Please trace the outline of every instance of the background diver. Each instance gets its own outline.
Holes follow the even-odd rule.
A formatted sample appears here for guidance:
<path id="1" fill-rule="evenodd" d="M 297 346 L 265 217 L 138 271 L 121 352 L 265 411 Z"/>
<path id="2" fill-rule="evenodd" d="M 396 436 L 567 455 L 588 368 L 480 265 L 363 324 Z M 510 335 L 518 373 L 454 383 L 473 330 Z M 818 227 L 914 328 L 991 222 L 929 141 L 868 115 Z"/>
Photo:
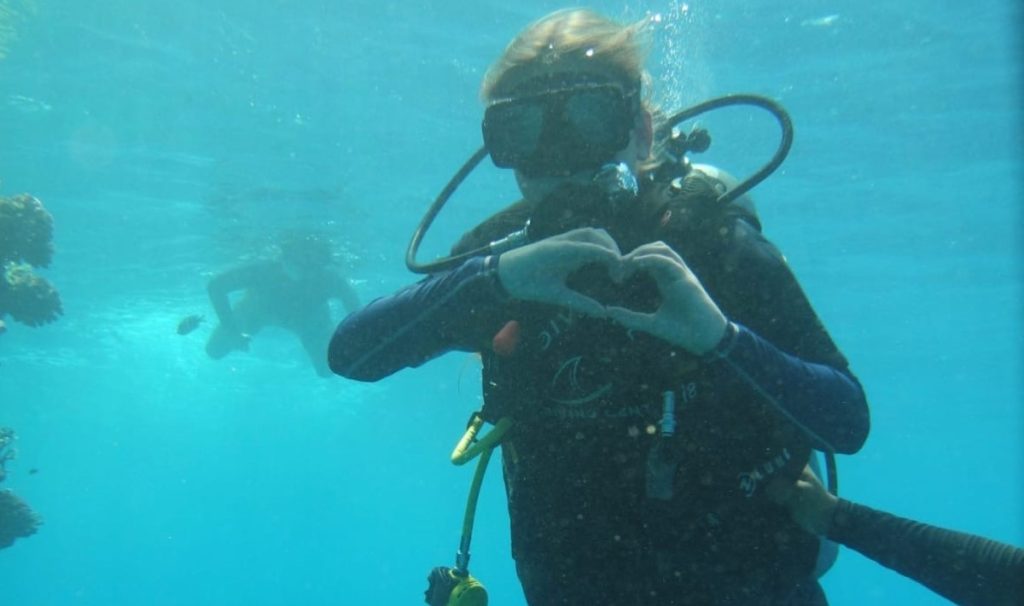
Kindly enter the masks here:
<path id="1" fill-rule="evenodd" d="M 248 350 L 250 338 L 267 326 L 277 326 L 293 332 L 299 339 L 318 375 L 325 377 L 332 376 L 324 358 L 334 324 L 330 312 L 330 299 L 340 300 L 347 313 L 359 308 L 359 299 L 352 285 L 332 264 L 332 252 L 329 243 L 319 236 L 306 234 L 291 234 L 280 240 L 278 256 L 240 265 L 215 275 L 208 284 L 209 298 L 220 322 L 209 337 L 206 347 L 207 354 L 214 359 L 219 359 L 236 350 Z M 242 293 L 233 305 L 229 296 L 236 291 Z"/>

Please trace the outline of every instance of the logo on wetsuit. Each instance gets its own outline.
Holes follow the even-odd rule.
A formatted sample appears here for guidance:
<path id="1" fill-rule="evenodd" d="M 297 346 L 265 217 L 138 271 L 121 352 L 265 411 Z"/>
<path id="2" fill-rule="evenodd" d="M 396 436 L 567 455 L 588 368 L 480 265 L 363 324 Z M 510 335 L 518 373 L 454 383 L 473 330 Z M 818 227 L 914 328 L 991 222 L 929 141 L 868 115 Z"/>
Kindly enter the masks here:
<path id="1" fill-rule="evenodd" d="M 792 457 L 787 448 L 783 448 L 782 452 L 774 457 L 755 466 L 753 470 L 749 472 L 740 473 L 738 476 L 739 482 L 739 487 L 746 497 L 752 497 L 758 488 L 758 485 L 768 479 L 783 468 Z"/>
<path id="2" fill-rule="evenodd" d="M 544 392 L 544 399 L 549 405 L 543 409 L 543 414 L 563 419 L 586 419 L 644 417 L 648 407 L 635 398 L 615 392 L 618 360 L 632 359 L 635 355 L 627 349 L 636 340 L 632 331 L 622 330 L 621 337 L 610 340 L 598 339 L 599 343 L 587 338 L 589 326 L 581 326 L 579 322 L 599 322 L 571 312 L 564 311 L 548 318 L 534 334 L 538 348 L 546 358 L 545 367 L 553 369 Z M 688 401 L 696 397 L 696 385 L 691 383 L 684 391 L 684 400 Z M 657 395 L 649 404 L 660 405 L 661 391 L 654 391 Z M 602 326 L 596 333 L 603 335 L 609 331 Z M 627 404 L 617 400 L 624 397 L 631 401 Z M 579 353 L 584 347 L 586 353 Z"/>

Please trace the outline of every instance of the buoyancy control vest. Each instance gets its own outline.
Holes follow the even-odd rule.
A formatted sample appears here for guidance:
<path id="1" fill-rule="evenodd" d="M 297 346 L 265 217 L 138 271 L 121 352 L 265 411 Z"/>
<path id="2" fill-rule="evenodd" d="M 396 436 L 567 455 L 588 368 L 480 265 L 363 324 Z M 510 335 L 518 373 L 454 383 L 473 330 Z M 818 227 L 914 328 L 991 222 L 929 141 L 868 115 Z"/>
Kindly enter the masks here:
<path id="1" fill-rule="evenodd" d="M 626 330 L 606 320 L 589 318 L 547 305 L 513 301 L 506 310 L 507 321 L 519 323 L 520 347 L 509 356 L 483 351 L 484 418 L 491 422 L 510 416 L 517 422 L 502 445 L 515 552 L 537 553 L 558 534 L 569 541 L 580 508 L 601 507 L 604 519 L 624 519 L 637 510 L 659 511 L 676 521 L 668 532 L 651 533 L 637 529 L 638 543 L 656 551 L 677 552 L 679 540 L 724 554 L 735 549 L 752 549 L 767 561 L 782 557 L 794 576 L 811 574 L 818 541 L 795 527 L 785 512 L 758 494 L 765 481 L 780 474 L 795 479 L 809 459 L 810 444 L 796 427 L 762 402 L 753 390 L 731 379 L 729 371 L 647 335 Z M 778 251 L 761 235 L 759 218 L 748 200 L 722 205 L 715 202 L 726 183 L 713 171 L 696 167 L 665 179 L 642 179 L 640 197 L 623 224 L 607 226 L 625 252 L 642 243 L 663 240 L 681 255 L 728 318 L 744 325 L 795 356 L 844 368 L 847 363 L 825 332 Z M 518 201 L 466 234 L 453 251 L 468 250 L 520 228 L 537 210 Z M 668 392 L 673 394 L 675 430 L 667 439 L 661 434 Z M 652 294 L 641 285 L 624 295 L 627 306 L 649 305 Z"/>

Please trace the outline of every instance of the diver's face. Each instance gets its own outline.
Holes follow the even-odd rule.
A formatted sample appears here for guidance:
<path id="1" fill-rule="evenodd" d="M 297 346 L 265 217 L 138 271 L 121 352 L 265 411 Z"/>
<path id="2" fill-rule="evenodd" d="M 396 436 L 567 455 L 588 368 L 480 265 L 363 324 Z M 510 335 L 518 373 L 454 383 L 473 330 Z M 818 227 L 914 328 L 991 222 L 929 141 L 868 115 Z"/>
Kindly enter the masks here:
<path id="1" fill-rule="evenodd" d="M 608 163 L 625 163 L 635 173 L 640 162 L 649 156 L 652 136 L 650 116 L 640 102 L 639 83 L 624 87 L 615 77 L 591 65 L 575 65 L 568 71 L 565 66 L 550 70 L 538 70 L 515 85 L 511 96 L 494 100 L 488 105 L 482 126 L 486 145 L 493 161 L 498 167 L 513 168 L 522 194 L 529 201 L 539 201 L 562 184 L 575 182 L 589 183 L 597 170 Z"/>

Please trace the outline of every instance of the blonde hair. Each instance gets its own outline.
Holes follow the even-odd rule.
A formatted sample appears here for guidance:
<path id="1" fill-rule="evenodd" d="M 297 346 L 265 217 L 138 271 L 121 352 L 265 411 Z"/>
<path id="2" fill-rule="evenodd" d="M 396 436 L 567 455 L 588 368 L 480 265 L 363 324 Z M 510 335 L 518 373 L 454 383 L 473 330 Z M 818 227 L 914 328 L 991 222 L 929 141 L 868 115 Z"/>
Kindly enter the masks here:
<path id="1" fill-rule="evenodd" d="M 511 41 L 502 54 L 490 67 L 484 76 L 480 95 L 485 104 L 500 98 L 512 96 L 517 86 L 539 75 L 564 71 L 574 71 L 584 67 L 610 76 L 627 89 L 638 86 L 643 109 L 650 114 L 655 132 L 665 120 L 665 114 L 652 99 L 651 88 L 652 79 L 644 67 L 650 47 L 650 20 L 645 20 L 624 24 L 612 20 L 590 9 L 573 8 L 556 11 L 530 24 Z M 641 170 L 654 169 L 664 156 L 664 141 L 655 139 L 650 156 L 640 166 Z"/>
<path id="2" fill-rule="evenodd" d="M 621 24 L 591 10 L 575 8 L 559 10 L 532 23 L 514 38 L 486 73 L 481 88 L 481 98 L 485 103 L 495 99 L 510 96 L 516 86 L 535 75 L 560 71 L 574 71 L 584 66 L 591 67 L 612 77 L 625 87 L 631 88 L 640 83 L 642 91 L 650 81 L 644 65 L 648 49 L 647 22 L 641 21 L 630 24 Z"/>

